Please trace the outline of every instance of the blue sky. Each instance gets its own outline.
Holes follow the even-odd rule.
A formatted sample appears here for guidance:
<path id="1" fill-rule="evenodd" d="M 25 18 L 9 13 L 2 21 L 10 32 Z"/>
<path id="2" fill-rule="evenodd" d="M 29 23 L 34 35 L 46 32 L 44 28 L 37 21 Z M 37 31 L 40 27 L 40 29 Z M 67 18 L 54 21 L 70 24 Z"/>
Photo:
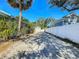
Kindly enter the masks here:
<path id="1" fill-rule="evenodd" d="M 27 10 L 23 11 L 23 17 L 24 17 L 30 20 L 31 21 L 35 21 L 39 18 L 42 17 L 46 18 L 50 17 L 58 19 L 62 18 L 63 16 L 69 14 L 69 12 L 65 11 L 61 11 L 61 9 L 57 7 L 49 8 L 51 6 L 48 4 L 48 0 L 33 0 L 33 3 L 31 7 Z M 2 10 L 12 15 L 13 16 L 18 16 L 19 14 L 19 9 L 13 8 L 7 3 L 7 0 L 0 0 L 0 10 Z M 75 11 L 78 15 L 79 13 L 78 11 Z"/>

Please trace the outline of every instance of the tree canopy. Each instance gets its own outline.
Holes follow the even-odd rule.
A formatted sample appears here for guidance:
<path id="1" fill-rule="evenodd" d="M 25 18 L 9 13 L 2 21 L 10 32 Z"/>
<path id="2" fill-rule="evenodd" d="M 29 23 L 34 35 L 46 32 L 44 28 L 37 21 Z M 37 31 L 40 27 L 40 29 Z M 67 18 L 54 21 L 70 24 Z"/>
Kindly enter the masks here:
<path id="1" fill-rule="evenodd" d="M 49 0 L 49 2 L 52 6 L 56 6 L 67 10 L 67 11 L 71 11 L 79 9 L 79 0 Z"/>
<path id="2" fill-rule="evenodd" d="M 15 8 L 19 8 L 20 7 L 19 3 L 20 5 L 21 3 L 21 10 L 25 10 L 29 8 L 31 6 L 32 2 L 32 0 L 8 0 L 9 4 L 13 7 Z"/>

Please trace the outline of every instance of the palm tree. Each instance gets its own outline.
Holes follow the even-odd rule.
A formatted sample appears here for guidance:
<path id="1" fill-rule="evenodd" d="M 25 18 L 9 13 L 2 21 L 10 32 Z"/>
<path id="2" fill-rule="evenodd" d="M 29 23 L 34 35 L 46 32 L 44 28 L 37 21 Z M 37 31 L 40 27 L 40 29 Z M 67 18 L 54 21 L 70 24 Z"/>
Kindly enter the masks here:
<path id="1" fill-rule="evenodd" d="M 18 32 L 20 32 L 21 26 L 21 20 L 22 14 L 22 10 L 26 10 L 30 8 L 28 7 L 31 7 L 32 3 L 32 0 L 8 0 L 8 2 L 12 7 L 17 8 L 20 10 L 19 20 L 18 27 Z"/>

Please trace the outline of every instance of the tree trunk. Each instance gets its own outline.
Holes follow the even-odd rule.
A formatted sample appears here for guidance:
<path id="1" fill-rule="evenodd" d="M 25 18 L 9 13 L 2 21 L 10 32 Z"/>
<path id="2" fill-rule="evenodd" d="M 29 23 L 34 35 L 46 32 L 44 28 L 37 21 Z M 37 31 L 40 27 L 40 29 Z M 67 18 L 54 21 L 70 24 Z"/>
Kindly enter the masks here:
<path id="1" fill-rule="evenodd" d="M 21 20 L 22 14 L 22 10 L 20 10 L 19 19 L 18 30 L 19 33 L 21 29 Z"/>
<path id="2" fill-rule="evenodd" d="M 21 22 L 22 14 L 22 10 L 21 1 L 19 0 L 19 8 L 20 10 L 19 19 L 18 23 L 19 21 L 18 26 L 18 34 L 20 34 L 21 26 Z"/>

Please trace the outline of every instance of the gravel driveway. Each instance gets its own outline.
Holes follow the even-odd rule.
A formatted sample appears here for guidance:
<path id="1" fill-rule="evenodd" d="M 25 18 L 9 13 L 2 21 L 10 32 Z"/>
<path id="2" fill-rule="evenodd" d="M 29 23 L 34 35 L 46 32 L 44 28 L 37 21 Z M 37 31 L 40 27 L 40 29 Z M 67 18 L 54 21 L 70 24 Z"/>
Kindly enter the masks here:
<path id="1" fill-rule="evenodd" d="M 69 43 L 63 41 L 51 35 L 44 32 L 43 32 L 36 34 L 29 37 L 30 38 L 25 38 L 23 41 L 27 46 L 29 42 L 30 45 L 29 46 L 30 49 L 31 47 L 32 50 L 29 49 L 29 50 L 25 50 L 25 49 L 22 51 L 20 51 L 16 54 L 8 58 L 9 59 L 79 59 L 79 48 L 76 47 Z M 25 48 L 27 49 L 28 49 L 28 48 Z"/>

